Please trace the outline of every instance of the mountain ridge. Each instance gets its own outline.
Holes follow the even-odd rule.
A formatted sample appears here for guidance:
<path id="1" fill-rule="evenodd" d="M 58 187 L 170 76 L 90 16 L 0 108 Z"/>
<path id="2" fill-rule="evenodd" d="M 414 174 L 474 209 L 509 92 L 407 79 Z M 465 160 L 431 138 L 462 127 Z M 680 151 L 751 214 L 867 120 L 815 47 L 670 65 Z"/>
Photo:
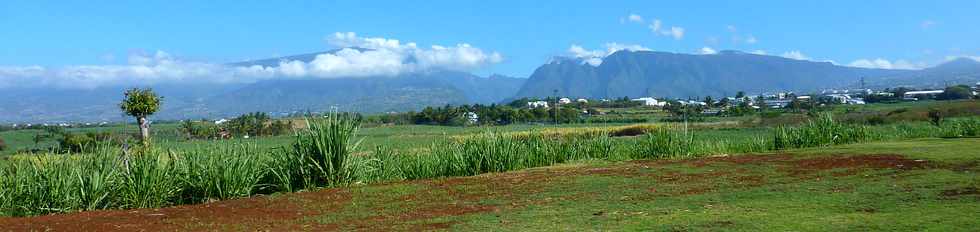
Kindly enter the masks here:
<path id="1" fill-rule="evenodd" d="M 890 87 L 883 84 L 893 84 L 899 80 L 907 82 L 912 86 L 936 86 L 929 84 L 931 80 L 957 74 L 950 70 L 956 67 L 961 78 L 956 79 L 957 84 L 980 80 L 980 64 L 972 60 L 960 60 L 921 70 L 872 69 L 837 65 L 831 62 L 800 60 L 768 55 L 760 55 L 730 50 L 723 51 L 716 54 L 704 55 L 648 51 L 633 51 L 621 50 L 606 56 L 598 66 L 593 66 L 580 59 L 570 58 L 555 58 L 535 70 L 515 97 L 541 97 L 552 96 L 557 89 L 559 95 L 572 97 L 607 98 L 648 96 L 678 98 L 708 96 L 732 96 L 736 91 L 757 92 L 780 91 L 814 91 L 833 88 L 855 88 L 861 86 L 862 79 L 876 87 Z"/>

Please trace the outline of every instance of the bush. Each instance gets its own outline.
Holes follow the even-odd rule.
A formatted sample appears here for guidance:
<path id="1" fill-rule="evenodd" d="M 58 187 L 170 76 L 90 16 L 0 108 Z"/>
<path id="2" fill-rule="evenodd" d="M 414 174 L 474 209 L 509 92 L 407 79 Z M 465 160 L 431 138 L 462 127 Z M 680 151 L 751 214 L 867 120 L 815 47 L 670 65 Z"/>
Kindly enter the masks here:
<path id="1" fill-rule="evenodd" d="M 7 145 L 5 141 L 1 138 L 0 139 L 0 151 L 3 151 L 7 149 Z"/>

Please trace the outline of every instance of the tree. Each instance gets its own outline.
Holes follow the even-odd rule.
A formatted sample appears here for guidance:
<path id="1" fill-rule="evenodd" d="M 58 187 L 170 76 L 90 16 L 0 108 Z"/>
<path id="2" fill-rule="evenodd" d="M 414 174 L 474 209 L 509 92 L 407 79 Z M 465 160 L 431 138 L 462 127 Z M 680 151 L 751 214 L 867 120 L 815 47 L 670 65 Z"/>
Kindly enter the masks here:
<path id="1" fill-rule="evenodd" d="M 710 96 L 705 96 L 704 99 L 704 101 L 708 107 L 710 107 L 714 106 L 714 99 Z"/>
<path id="2" fill-rule="evenodd" d="M 719 106 L 723 107 L 727 107 L 731 105 L 729 98 L 725 97 L 723 97 L 718 103 Z"/>
<path id="3" fill-rule="evenodd" d="M 135 117 L 140 128 L 140 138 L 143 145 L 148 147 L 149 143 L 149 123 L 146 118 L 159 110 L 161 103 L 161 98 L 149 88 L 142 89 L 138 88 L 134 88 L 124 92 L 125 99 L 120 104 L 121 110 L 128 115 Z"/>
<path id="4" fill-rule="evenodd" d="M 971 89 L 965 85 L 955 85 L 957 86 L 952 86 L 945 88 L 944 92 L 938 96 L 942 100 L 951 100 L 964 99 L 968 99 L 972 97 Z"/>
<path id="5" fill-rule="evenodd" d="M 7 146 L 5 142 L 1 137 L 0 139 L 0 151 L 6 150 Z"/>
<path id="6" fill-rule="evenodd" d="M 755 103 L 759 106 L 761 111 L 764 111 L 768 109 L 768 105 L 766 104 L 765 99 L 763 95 L 759 95 L 755 100 Z"/>

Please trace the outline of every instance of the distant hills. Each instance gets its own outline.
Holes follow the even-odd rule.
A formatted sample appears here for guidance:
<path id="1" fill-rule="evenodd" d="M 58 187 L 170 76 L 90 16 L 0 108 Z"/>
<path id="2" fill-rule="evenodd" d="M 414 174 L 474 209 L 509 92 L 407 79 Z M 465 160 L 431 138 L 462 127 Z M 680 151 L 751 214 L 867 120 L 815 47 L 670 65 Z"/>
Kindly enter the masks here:
<path id="1" fill-rule="evenodd" d="M 740 90 L 752 93 L 779 91 L 813 91 L 831 88 L 859 88 L 863 78 L 867 87 L 895 87 L 900 85 L 914 87 L 941 87 L 945 84 L 974 83 L 980 80 L 980 63 L 970 59 L 959 59 L 931 68 L 920 70 L 893 70 L 860 68 L 836 65 L 829 62 L 819 62 L 791 59 L 775 56 L 759 55 L 733 51 L 723 51 L 717 54 L 701 55 L 645 51 L 627 51 L 623 50 L 605 57 L 600 65 L 594 66 L 574 58 L 558 58 L 536 69 L 515 97 L 535 97 L 552 96 L 554 90 L 558 90 L 558 94 L 564 96 L 595 98 L 613 98 L 627 96 L 650 96 L 680 98 L 707 96 L 729 96 Z"/>
<path id="2" fill-rule="evenodd" d="M 948 85 L 961 84 L 974 84 L 980 82 L 980 62 L 972 59 L 964 58 L 959 58 L 927 69 L 907 71 L 895 74 L 882 76 L 878 77 L 869 84 L 873 87 L 887 87 L 904 86 L 924 88 L 940 88 Z"/>
<path id="3" fill-rule="evenodd" d="M 284 112 L 310 110 L 321 111 L 336 106 L 339 110 L 371 113 L 416 110 L 429 106 L 439 106 L 449 104 L 494 103 L 514 95 L 525 79 L 500 76 L 480 77 L 464 72 L 440 70 L 436 71 L 407 74 L 391 77 L 372 77 L 262 81 L 231 91 L 208 98 L 204 103 L 211 111 L 224 112 L 242 112 L 261 111 Z"/>
<path id="4" fill-rule="evenodd" d="M 318 79 L 314 78 L 274 80 L 257 82 L 232 91 L 213 96 L 204 102 L 211 110 L 219 112 L 238 112 L 267 111 L 282 112 L 310 110 L 316 111 L 336 107 L 340 110 L 370 113 L 416 110 L 429 106 L 439 106 L 448 104 L 495 103 L 514 95 L 526 79 L 509 77 L 495 74 L 488 77 L 480 77 L 467 72 L 437 69 L 392 76 L 335 78 Z M 245 66 L 257 65 L 266 66 L 276 66 L 283 60 L 309 62 L 314 60 L 318 54 L 334 53 L 338 50 L 235 63 L 230 65 Z M 354 48 L 360 51 L 367 49 Z"/>
<path id="5" fill-rule="evenodd" d="M 314 111 L 326 111 L 336 106 L 340 111 L 352 111 L 368 113 L 419 110 L 427 106 L 437 106 L 449 104 L 495 103 L 514 95 L 526 79 L 495 75 L 480 77 L 467 72 L 436 69 L 391 76 L 275 79 L 246 84 L 173 84 L 144 86 L 154 88 L 164 99 L 163 107 L 154 119 L 186 119 L 231 117 L 244 113 L 257 111 L 279 113 Z M 127 87 L 117 86 L 91 89 L 37 88 L 4 89 L 0 94 L 0 122 L 56 122 L 79 121 L 94 122 L 128 120 L 118 109 L 117 105 Z M 310 62 L 319 54 L 337 52 L 337 50 L 228 64 L 234 66 L 277 66 L 282 60 Z"/>
<path id="6" fill-rule="evenodd" d="M 483 77 L 460 71 L 433 69 L 394 76 L 274 79 L 245 84 L 171 84 L 151 86 L 164 97 L 164 106 L 154 119 L 221 118 L 256 111 L 279 113 L 310 111 L 326 111 L 336 106 L 339 110 L 369 113 L 416 110 L 429 106 L 439 106 L 448 104 L 497 103 L 520 97 L 550 97 L 556 88 L 563 97 L 605 98 L 650 96 L 682 98 L 690 97 L 734 95 L 738 90 L 752 93 L 778 91 L 814 91 L 830 88 L 857 88 L 863 78 L 867 87 L 940 87 L 950 84 L 973 84 L 980 80 L 980 62 L 969 59 L 958 59 L 930 68 L 919 70 L 891 70 L 848 67 L 825 62 L 808 61 L 730 51 L 709 55 L 699 55 L 644 51 L 619 51 L 604 58 L 600 65 L 594 66 L 574 58 L 559 57 L 537 68 L 529 78 L 517 78 L 498 75 Z M 0 122 L 88 122 L 130 120 L 119 112 L 117 105 L 126 86 L 90 89 L 16 88 L 0 90 Z M 276 66 L 283 60 L 310 62 L 318 55 L 338 50 L 242 62 L 229 64 L 235 66 Z"/>

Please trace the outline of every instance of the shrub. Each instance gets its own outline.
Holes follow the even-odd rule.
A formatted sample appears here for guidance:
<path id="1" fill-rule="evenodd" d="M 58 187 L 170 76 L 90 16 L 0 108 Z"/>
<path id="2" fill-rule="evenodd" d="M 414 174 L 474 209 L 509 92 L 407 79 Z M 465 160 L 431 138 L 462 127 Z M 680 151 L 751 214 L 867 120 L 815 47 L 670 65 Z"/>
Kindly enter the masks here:
<path id="1" fill-rule="evenodd" d="M 0 151 L 3 151 L 7 149 L 7 145 L 5 141 L 1 138 L 0 139 Z"/>

